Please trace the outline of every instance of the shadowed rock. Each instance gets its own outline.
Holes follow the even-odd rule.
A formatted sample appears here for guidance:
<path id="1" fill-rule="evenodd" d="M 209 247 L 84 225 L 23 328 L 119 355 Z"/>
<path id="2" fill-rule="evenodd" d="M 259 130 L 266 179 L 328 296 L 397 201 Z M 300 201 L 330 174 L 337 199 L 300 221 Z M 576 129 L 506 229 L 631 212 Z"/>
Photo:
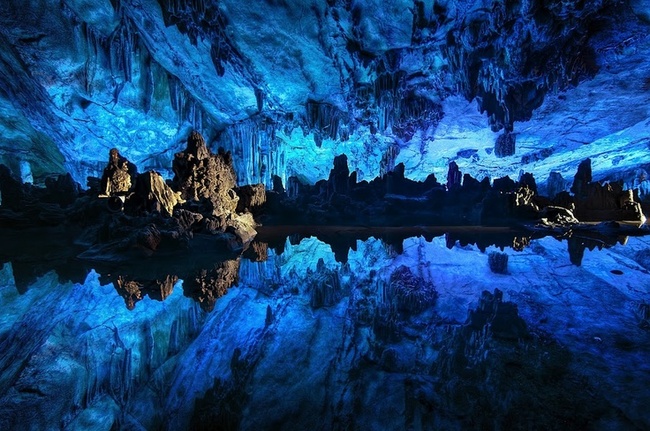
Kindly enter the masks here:
<path id="1" fill-rule="evenodd" d="M 154 171 L 150 171 L 138 176 L 135 191 L 136 197 L 144 210 L 149 211 L 155 211 L 168 216 L 172 215 L 175 206 L 184 202 L 180 197 L 180 193 L 173 191 L 165 182 L 161 175 Z"/>

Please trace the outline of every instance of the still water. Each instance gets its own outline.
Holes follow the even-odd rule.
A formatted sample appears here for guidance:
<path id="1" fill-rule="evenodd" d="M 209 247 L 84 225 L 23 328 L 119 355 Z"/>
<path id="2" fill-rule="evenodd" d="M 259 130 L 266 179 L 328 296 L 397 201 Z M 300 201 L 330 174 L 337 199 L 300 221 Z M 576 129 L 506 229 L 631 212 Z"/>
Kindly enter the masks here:
<path id="1" fill-rule="evenodd" d="M 112 429 L 323 430 L 650 429 L 650 237 L 580 238 L 527 237 L 511 232 L 478 232 L 345 231 L 333 229 L 317 233 L 266 232 L 244 257 L 223 259 L 204 247 L 179 255 L 113 264 L 89 264 L 49 253 L 45 262 L 23 256 L 0 266 L 0 429 L 108 430 Z"/>

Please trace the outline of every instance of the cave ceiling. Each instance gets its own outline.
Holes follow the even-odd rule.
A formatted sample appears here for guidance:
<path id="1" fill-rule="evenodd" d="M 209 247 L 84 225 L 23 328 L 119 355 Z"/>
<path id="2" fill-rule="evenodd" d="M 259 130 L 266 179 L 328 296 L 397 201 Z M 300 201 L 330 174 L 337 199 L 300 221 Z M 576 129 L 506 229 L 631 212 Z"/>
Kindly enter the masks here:
<path id="1" fill-rule="evenodd" d="M 310 182 L 326 177 L 335 155 L 346 153 L 360 179 L 370 179 L 404 162 L 407 176 L 423 180 L 430 172 L 443 177 L 451 160 L 477 178 L 533 172 L 543 182 L 552 170 L 570 176 L 581 159 L 591 157 L 596 178 L 630 180 L 638 169 L 648 166 L 650 137 L 650 0 L 546 1 L 431 1 L 271 0 L 251 2 L 228 0 L 8 0 L 0 13 L 0 162 L 37 182 L 52 173 L 68 171 L 83 185 L 88 174 L 98 176 L 113 146 L 141 168 L 169 174 L 172 159 L 193 128 L 202 132 L 211 144 L 234 152 L 239 182 L 270 182 L 273 174 L 286 181 L 291 174 Z M 514 154 L 495 154 L 495 141 L 513 135 L 516 141 Z"/>

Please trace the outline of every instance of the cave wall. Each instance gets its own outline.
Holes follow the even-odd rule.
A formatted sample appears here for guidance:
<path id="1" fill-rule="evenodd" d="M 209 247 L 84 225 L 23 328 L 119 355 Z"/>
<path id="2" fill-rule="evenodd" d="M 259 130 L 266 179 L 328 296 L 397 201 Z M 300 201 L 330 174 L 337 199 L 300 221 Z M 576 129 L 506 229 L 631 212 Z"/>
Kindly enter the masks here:
<path id="1" fill-rule="evenodd" d="M 346 153 L 359 180 L 370 179 L 403 161 L 407 176 L 423 180 L 431 171 L 442 177 L 451 160 L 475 177 L 519 176 L 522 171 L 534 172 L 543 182 L 554 169 L 567 176 L 583 158 L 592 157 L 595 175 L 601 179 L 622 179 L 631 184 L 636 171 L 647 164 L 649 103 L 648 78 L 648 1 L 640 1 L 441 1 L 267 1 L 248 6 L 235 1 L 181 0 L 32 0 L 21 2 L 11 0 L 0 13 L 2 55 L 0 65 L 0 162 L 38 183 L 49 173 L 68 171 L 83 185 L 87 175 L 99 175 L 109 149 L 115 146 L 142 169 L 156 169 L 169 176 L 172 159 L 191 129 L 198 129 L 214 147 L 222 146 L 234 153 L 240 183 L 270 182 L 273 174 L 285 180 L 292 174 L 309 183 L 326 177 L 335 155 Z M 495 142 L 506 132 L 517 138 L 513 154 L 495 153 Z"/>

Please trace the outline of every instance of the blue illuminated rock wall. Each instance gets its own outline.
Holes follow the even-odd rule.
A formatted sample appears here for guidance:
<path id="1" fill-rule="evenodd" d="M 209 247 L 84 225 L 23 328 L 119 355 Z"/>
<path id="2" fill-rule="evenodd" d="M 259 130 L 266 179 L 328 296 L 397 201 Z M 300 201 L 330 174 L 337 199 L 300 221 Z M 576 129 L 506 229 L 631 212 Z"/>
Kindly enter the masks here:
<path id="1" fill-rule="evenodd" d="M 632 186 L 637 170 L 647 166 L 649 102 L 647 76 L 649 54 L 647 1 L 543 2 L 463 1 L 263 2 L 248 6 L 237 1 L 105 0 L 32 0 L 24 2 L 9 1 L 0 14 L 2 54 L 0 65 L 0 159 L 18 175 L 21 161 L 28 163 L 35 181 L 41 182 L 46 174 L 68 170 L 83 186 L 86 175 L 98 175 L 112 146 L 139 166 L 169 175 L 170 161 L 191 129 L 199 129 L 213 146 L 233 150 L 240 183 L 270 182 L 274 174 L 286 181 L 292 174 L 309 183 L 326 177 L 335 156 L 345 152 L 359 180 L 371 179 L 403 161 L 407 176 L 421 181 L 431 172 L 442 178 L 451 160 L 478 179 L 533 172 L 542 185 L 552 170 L 569 177 L 581 159 L 592 157 L 595 179 L 621 179 Z M 494 149 L 498 136 L 511 129 L 516 142 L 513 155 L 502 155 Z"/>

